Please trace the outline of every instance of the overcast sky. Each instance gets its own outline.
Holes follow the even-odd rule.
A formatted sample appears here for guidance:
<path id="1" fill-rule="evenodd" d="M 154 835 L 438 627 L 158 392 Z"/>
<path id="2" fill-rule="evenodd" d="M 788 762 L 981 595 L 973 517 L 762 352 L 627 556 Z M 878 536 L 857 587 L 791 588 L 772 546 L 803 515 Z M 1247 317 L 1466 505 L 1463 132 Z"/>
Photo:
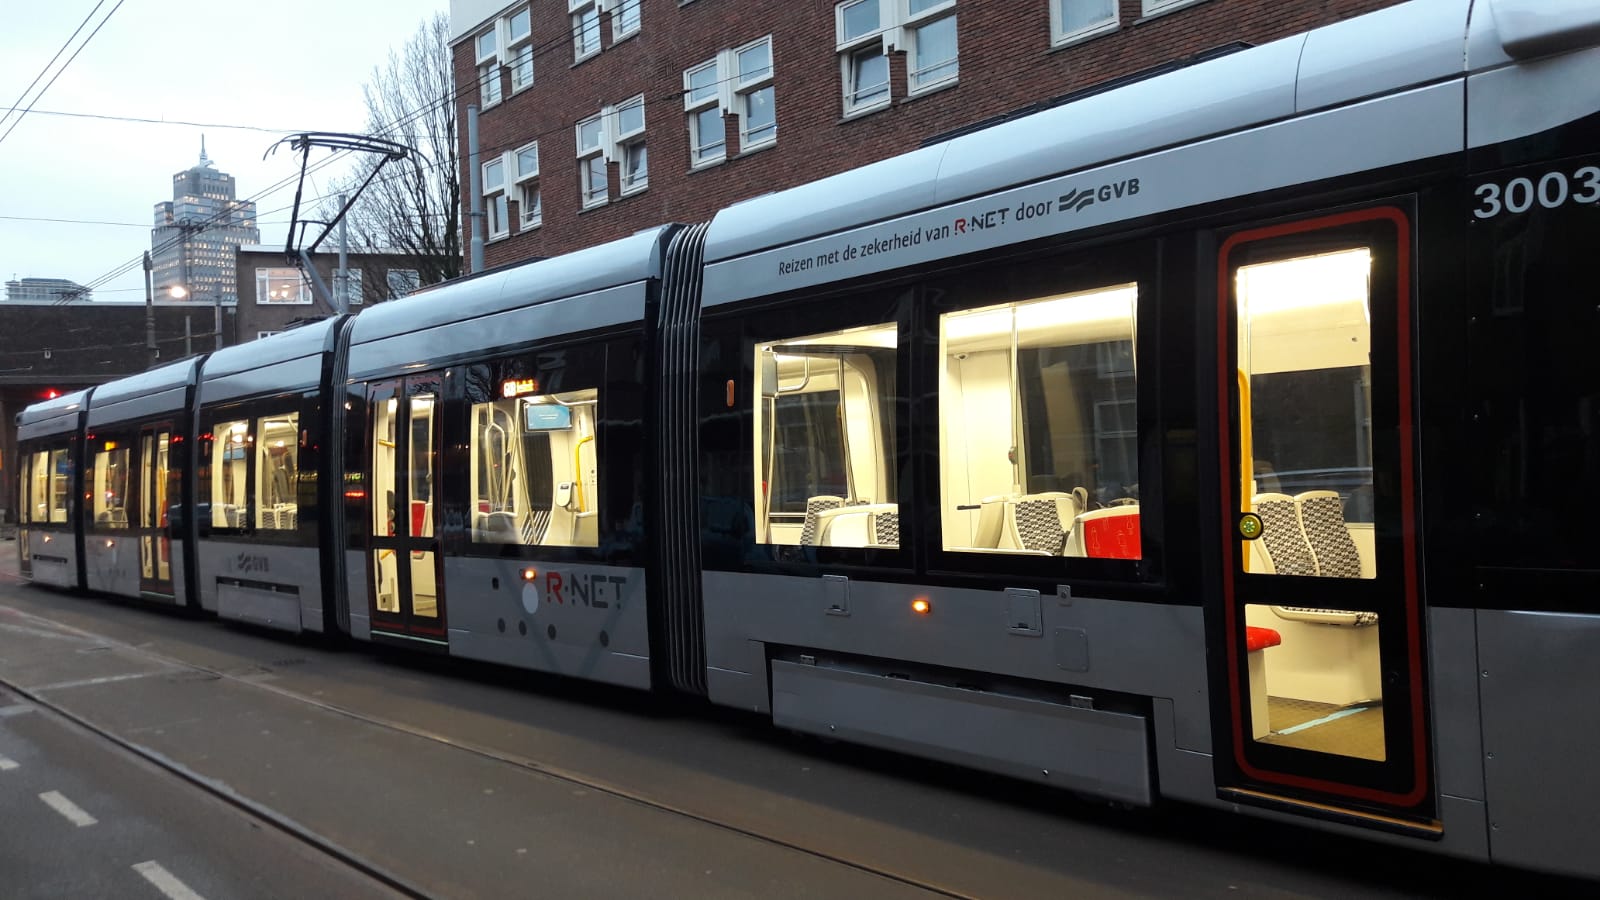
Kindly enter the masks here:
<path id="1" fill-rule="evenodd" d="M 27 103 L 119 0 L 108 0 L 21 104 L 14 103 L 95 7 L 97 0 L 0 0 L 0 135 L 17 125 L 0 143 L 0 282 L 23 277 L 65 278 L 88 285 L 149 250 L 154 203 L 171 199 L 171 176 L 197 163 L 202 133 L 213 165 L 234 177 L 239 197 L 256 199 L 264 243 L 282 243 L 295 184 L 262 196 L 264 191 L 298 171 L 298 157 L 285 146 L 264 160 L 267 149 L 284 134 L 305 131 L 363 132 L 365 119 L 360 92 L 376 66 L 414 34 L 422 21 L 447 8 L 448 0 L 284 0 L 263 4 L 211 0 L 125 0 L 20 122 L 4 109 Z M 143 274 L 140 268 L 94 290 L 96 300 L 143 300 Z M 269 129 L 252 130 L 69 117 L 45 112 L 116 116 Z M 307 197 L 325 186 L 337 167 L 332 165 L 307 185 Z M 90 220 L 123 224 L 105 225 L 47 222 L 38 219 Z"/>

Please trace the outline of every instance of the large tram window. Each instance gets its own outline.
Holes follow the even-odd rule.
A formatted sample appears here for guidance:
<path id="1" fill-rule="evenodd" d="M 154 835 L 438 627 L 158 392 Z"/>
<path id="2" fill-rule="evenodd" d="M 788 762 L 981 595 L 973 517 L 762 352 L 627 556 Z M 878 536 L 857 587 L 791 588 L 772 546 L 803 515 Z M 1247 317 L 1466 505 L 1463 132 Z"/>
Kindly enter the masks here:
<path id="1" fill-rule="evenodd" d="M 1263 743 L 1379 761 L 1386 759 L 1378 613 L 1246 604 L 1248 682 L 1253 737 Z"/>
<path id="2" fill-rule="evenodd" d="M 899 507 L 894 473 L 897 328 L 893 323 L 756 343 L 756 405 L 754 421 L 758 458 L 754 491 L 758 544 L 897 547 L 899 543 Z"/>
<path id="3" fill-rule="evenodd" d="M 255 528 L 267 530 L 295 530 L 298 524 L 297 455 L 299 441 L 298 412 L 290 412 L 256 419 L 254 444 L 256 456 L 255 483 Z"/>
<path id="4" fill-rule="evenodd" d="M 1376 576 L 1373 496 L 1369 295 L 1370 250 L 1363 248 L 1244 266 L 1237 273 L 1241 407 L 1242 486 L 1265 527 L 1245 558 L 1246 572 L 1370 579 Z"/>
<path id="5" fill-rule="evenodd" d="M 247 476 L 250 446 L 253 441 L 249 421 L 218 422 L 212 429 L 209 490 L 210 496 L 212 526 L 216 528 L 242 529 L 247 521 L 248 499 L 248 480 Z"/>
<path id="6" fill-rule="evenodd" d="M 592 388 L 549 394 L 537 393 L 537 379 L 508 380 L 500 389 L 501 399 L 472 404 L 471 490 L 475 505 L 470 536 L 475 543 L 597 547 L 599 502 L 597 428 L 598 390 Z"/>
<path id="7" fill-rule="evenodd" d="M 73 466 L 65 449 L 49 451 L 49 476 L 51 482 L 48 521 L 52 523 L 68 523 L 71 519 L 70 513 L 71 507 L 69 501 Z"/>
<path id="8" fill-rule="evenodd" d="M 25 509 L 29 521 L 36 523 L 46 523 L 52 521 L 50 504 L 52 497 L 51 474 L 51 453 L 47 451 L 40 451 L 32 454 L 30 469 L 32 488 Z"/>
<path id="9" fill-rule="evenodd" d="M 131 483 L 130 460 L 130 449 L 120 441 L 106 440 L 95 456 L 93 484 L 93 509 L 95 526 L 102 528 L 128 528 L 129 524 L 127 504 L 129 488 Z"/>
<path id="10" fill-rule="evenodd" d="M 1135 354 L 1136 284 L 1123 285 L 961 311 L 940 316 L 942 511 L 944 548 L 953 551 L 1136 559 L 1141 558 Z"/>

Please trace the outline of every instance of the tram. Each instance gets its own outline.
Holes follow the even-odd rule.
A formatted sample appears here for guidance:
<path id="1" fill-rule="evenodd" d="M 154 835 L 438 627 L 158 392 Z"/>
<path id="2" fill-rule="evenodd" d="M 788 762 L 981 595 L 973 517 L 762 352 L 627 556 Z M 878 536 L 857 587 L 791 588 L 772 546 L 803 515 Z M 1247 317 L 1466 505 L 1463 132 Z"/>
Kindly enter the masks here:
<path id="1" fill-rule="evenodd" d="M 932 757 L 1131 805 L 1174 799 L 1508 864 L 1600 878 L 1600 788 L 1586 771 L 1600 744 L 1600 526 L 1600 372 L 1590 356 L 1600 334 L 1589 270 L 1600 235 L 1600 7 L 1529 0 L 1420 0 L 1134 83 L 810 184 L 576 253 L 506 268 L 30 408 L 20 416 L 23 571 L 35 581 L 194 605 L 229 619 L 310 630 L 646 689 L 683 692 L 768 716 L 781 727 Z"/>

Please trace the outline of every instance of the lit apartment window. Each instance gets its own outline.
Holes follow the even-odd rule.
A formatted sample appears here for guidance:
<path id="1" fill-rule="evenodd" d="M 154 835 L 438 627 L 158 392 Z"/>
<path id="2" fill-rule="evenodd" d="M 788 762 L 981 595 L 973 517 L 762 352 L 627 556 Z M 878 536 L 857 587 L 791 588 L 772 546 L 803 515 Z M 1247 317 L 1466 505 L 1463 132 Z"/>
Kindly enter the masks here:
<path id="1" fill-rule="evenodd" d="M 517 187 L 517 194 L 519 202 L 519 230 L 527 230 L 539 226 L 542 221 L 542 201 L 539 182 L 539 150 L 537 141 L 516 150 L 513 155 L 514 177 Z"/>
<path id="2" fill-rule="evenodd" d="M 404 296 L 420 288 L 420 278 L 419 273 L 416 269 L 396 268 L 389 268 L 386 273 L 386 277 L 389 299 L 396 299 Z"/>
<path id="3" fill-rule="evenodd" d="M 1061 45 L 1114 30 L 1118 24 L 1117 0 L 1052 0 L 1051 7 L 1052 33 L 1052 45 Z"/>
<path id="4" fill-rule="evenodd" d="M 611 5 L 613 43 L 638 32 L 641 26 L 641 0 L 620 0 Z"/>
<path id="5" fill-rule="evenodd" d="M 714 59 L 684 72 L 685 104 L 688 115 L 690 138 L 691 166 L 699 166 L 719 161 L 725 157 L 725 132 L 719 100 L 718 65 Z"/>
<path id="6" fill-rule="evenodd" d="M 840 60 L 844 113 L 859 113 L 885 107 L 891 99 L 887 53 L 894 49 L 903 49 L 907 55 L 907 93 L 913 95 L 955 82 L 958 75 L 956 0 L 849 0 L 836 6 L 836 47 Z"/>
<path id="7" fill-rule="evenodd" d="M 599 52 L 601 48 L 601 33 L 598 7 L 596 0 L 569 0 L 569 9 L 574 47 L 574 60 L 579 61 Z"/>
<path id="8" fill-rule="evenodd" d="M 605 204 L 608 198 L 607 163 L 603 150 L 603 114 L 598 114 L 580 122 L 576 127 L 578 164 L 580 177 L 580 194 L 583 208 L 589 208 Z"/>
<path id="9" fill-rule="evenodd" d="M 723 118 L 724 112 L 732 112 L 740 117 L 740 153 L 773 143 L 777 136 L 774 96 L 772 39 L 770 35 L 740 47 L 721 51 L 713 58 L 684 72 L 684 98 L 690 136 L 691 166 L 704 166 L 720 161 L 728 155 Z"/>
<path id="10" fill-rule="evenodd" d="M 312 295 L 306 280 L 298 269 L 289 267 L 281 268 L 256 268 L 257 293 L 256 298 L 258 304 L 267 305 L 287 304 L 292 305 L 312 304 Z"/>
<path id="11" fill-rule="evenodd" d="M 527 7 L 511 14 L 506 20 L 506 43 L 509 59 L 511 91 L 515 93 L 530 86 L 534 81 L 533 59 L 534 49 L 531 37 L 531 12 Z"/>
<path id="12" fill-rule="evenodd" d="M 486 108 L 499 102 L 501 98 L 501 83 L 498 52 L 497 29 L 492 27 L 476 37 L 477 69 L 482 105 Z"/>
<path id="13" fill-rule="evenodd" d="M 620 175 L 620 190 L 622 194 L 628 194 L 642 189 L 648 185 L 648 163 L 645 139 L 645 112 L 644 99 L 642 95 L 630 100 L 617 107 L 612 114 L 613 124 L 610 129 L 615 147 L 614 156 L 619 161 Z"/>
<path id="14" fill-rule="evenodd" d="M 257 340 L 281 333 L 278 331 L 258 331 L 256 337 Z"/>
<path id="15" fill-rule="evenodd" d="M 487 228 L 488 236 L 491 240 L 504 237 L 509 234 L 509 222 L 507 214 L 505 163 L 503 158 L 496 158 L 482 164 L 482 188 L 487 218 Z"/>

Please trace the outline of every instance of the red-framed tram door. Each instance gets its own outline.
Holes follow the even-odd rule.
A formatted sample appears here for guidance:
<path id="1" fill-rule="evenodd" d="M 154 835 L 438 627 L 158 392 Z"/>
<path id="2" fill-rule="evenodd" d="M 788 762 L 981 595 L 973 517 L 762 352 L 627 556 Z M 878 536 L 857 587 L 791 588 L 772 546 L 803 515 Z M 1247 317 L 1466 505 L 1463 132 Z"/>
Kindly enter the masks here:
<path id="1" fill-rule="evenodd" d="M 1392 827 L 1433 828 L 1417 571 L 1411 345 L 1411 224 L 1403 209 L 1382 206 L 1246 230 L 1228 236 L 1220 248 L 1218 297 L 1223 581 L 1226 674 L 1217 687 L 1218 720 L 1227 723 L 1217 747 L 1221 789 L 1229 797 Z"/>
<path id="2" fill-rule="evenodd" d="M 447 647 L 439 542 L 435 525 L 437 514 L 440 376 L 431 374 L 374 384 L 369 389 L 369 430 L 371 502 L 372 517 L 368 555 L 372 574 L 372 589 L 369 597 L 372 633 L 376 639 L 393 638 Z"/>
<path id="3" fill-rule="evenodd" d="M 171 544 L 168 529 L 168 498 L 172 435 L 172 426 L 166 423 L 142 428 L 139 439 L 138 471 L 138 521 L 141 567 L 140 592 L 170 598 L 175 596 L 171 567 Z"/>

